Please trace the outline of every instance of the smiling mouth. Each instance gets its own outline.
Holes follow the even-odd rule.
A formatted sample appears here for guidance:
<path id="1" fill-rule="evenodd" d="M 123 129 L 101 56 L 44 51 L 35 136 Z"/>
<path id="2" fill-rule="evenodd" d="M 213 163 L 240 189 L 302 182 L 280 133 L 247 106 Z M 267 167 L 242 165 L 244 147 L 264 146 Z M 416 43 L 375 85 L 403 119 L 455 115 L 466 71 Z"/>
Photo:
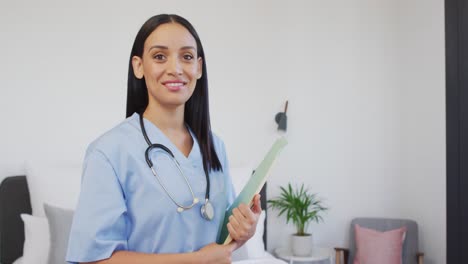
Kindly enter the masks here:
<path id="1" fill-rule="evenodd" d="M 186 83 L 184 82 L 164 82 L 163 84 L 168 90 L 173 91 L 178 91 L 184 87 Z"/>
<path id="2" fill-rule="evenodd" d="M 168 84 L 164 84 L 171 87 L 182 86 L 185 84 L 183 83 L 166 83 Z"/>

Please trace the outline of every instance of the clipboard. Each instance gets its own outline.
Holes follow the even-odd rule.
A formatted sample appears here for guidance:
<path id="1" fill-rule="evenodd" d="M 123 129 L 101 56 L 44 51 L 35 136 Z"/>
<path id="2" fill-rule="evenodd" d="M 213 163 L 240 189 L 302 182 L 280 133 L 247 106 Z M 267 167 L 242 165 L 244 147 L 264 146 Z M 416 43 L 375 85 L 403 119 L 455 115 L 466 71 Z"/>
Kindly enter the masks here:
<path id="1" fill-rule="evenodd" d="M 229 234 L 227 227 L 227 223 L 229 222 L 229 218 L 232 214 L 232 210 L 237 207 L 242 203 L 252 206 L 252 200 L 255 194 L 259 193 L 263 187 L 266 181 L 272 166 L 277 157 L 282 150 L 287 144 L 287 140 L 283 137 L 276 140 L 262 161 L 252 175 L 240 193 L 233 202 L 227 210 L 222 224 L 221 231 L 217 243 L 226 245 L 230 243 L 232 239 Z"/>

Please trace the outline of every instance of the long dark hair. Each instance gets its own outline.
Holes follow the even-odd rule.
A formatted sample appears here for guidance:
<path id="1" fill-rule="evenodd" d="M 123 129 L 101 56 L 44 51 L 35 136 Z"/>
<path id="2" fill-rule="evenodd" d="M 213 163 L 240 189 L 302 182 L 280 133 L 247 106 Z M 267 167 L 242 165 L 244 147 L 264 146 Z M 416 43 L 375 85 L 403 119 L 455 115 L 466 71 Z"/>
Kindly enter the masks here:
<path id="1" fill-rule="evenodd" d="M 194 27 L 185 18 L 172 14 L 161 14 L 152 17 L 145 22 L 139 31 L 135 39 L 131 52 L 129 62 L 127 100 L 126 117 L 130 116 L 134 113 L 143 114 L 148 104 L 148 93 L 145 78 L 139 79 L 135 77 L 132 62 L 132 57 L 135 56 L 143 57 L 144 44 L 149 35 L 161 24 L 172 23 L 177 23 L 183 26 L 189 31 L 196 41 L 197 47 L 197 56 L 202 58 L 202 76 L 197 82 L 193 93 L 189 100 L 185 103 L 184 120 L 194 133 L 200 146 L 205 171 L 214 170 L 222 170 L 222 167 L 214 148 L 210 122 L 208 88 L 208 83 L 206 65 L 206 60 L 200 39 Z"/>

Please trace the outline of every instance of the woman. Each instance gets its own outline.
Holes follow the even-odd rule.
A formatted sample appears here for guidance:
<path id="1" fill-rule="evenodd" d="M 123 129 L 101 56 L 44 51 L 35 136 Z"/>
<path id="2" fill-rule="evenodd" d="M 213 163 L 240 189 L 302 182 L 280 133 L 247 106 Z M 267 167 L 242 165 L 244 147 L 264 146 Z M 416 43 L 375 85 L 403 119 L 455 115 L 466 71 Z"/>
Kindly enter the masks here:
<path id="1" fill-rule="evenodd" d="M 224 145 L 220 139 L 211 133 L 209 116 L 206 65 L 203 49 L 197 33 L 188 21 L 178 15 L 158 15 L 149 19 L 138 32 L 131 53 L 129 66 L 127 108 L 127 119 L 92 143 L 86 153 L 80 198 L 70 234 L 67 256 L 67 262 L 76 263 L 229 263 L 232 251 L 238 248 L 254 234 L 261 208 L 258 194 L 254 199 L 254 207 L 242 205 L 235 209 L 227 227 L 234 242 L 227 245 L 215 244 L 227 208 L 234 198 L 233 186 L 228 174 L 229 169 Z"/>

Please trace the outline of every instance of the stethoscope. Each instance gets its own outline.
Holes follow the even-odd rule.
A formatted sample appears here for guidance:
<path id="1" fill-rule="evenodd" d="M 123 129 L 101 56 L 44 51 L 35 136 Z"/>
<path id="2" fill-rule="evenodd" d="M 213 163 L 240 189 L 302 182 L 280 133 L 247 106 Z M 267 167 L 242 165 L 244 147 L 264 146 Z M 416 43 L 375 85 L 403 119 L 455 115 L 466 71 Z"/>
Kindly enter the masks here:
<path id="1" fill-rule="evenodd" d="M 173 202 L 177 207 L 177 211 L 180 213 L 186 210 L 190 209 L 198 203 L 199 199 L 195 196 L 190 184 L 187 178 L 180 167 L 180 165 L 173 154 L 170 149 L 165 146 L 161 144 L 152 144 L 147 135 L 144 124 L 143 120 L 143 116 L 141 113 L 140 118 L 140 124 L 143 136 L 148 144 L 148 147 L 145 152 L 145 158 L 147 163 L 153 174 L 166 193 Z M 153 163 L 149 157 L 149 154 L 152 149 L 158 150 L 158 149 L 166 153 L 172 160 L 176 166 L 180 174 L 184 179 L 189 189 L 192 196 L 192 203 L 189 205 L 183 205 L 177 202 L 171 193 L 167 189 L 163 183 L 153 167 Z M 201 206 L 201 214 L 203 218 L 210 221 L 214 218 L 214 208 L 209 200 L 210 186 L 210 182 L 209 175 L 205 169 L 205 174 L 207 183 L 205 197 L 205 204 Z"/>

